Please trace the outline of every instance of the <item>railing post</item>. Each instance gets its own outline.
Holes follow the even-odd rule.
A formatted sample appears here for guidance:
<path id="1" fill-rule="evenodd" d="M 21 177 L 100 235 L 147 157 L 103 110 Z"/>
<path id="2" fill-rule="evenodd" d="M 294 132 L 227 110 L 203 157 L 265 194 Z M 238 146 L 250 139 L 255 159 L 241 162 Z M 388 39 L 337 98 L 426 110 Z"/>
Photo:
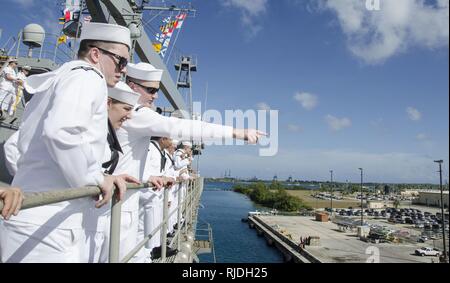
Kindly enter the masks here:
<path id="1" fill-rule="evenodd" d="M 190 199 L 190 188 L 191 180 L 189 180 L 187 184 L 186 190 L 186 194 L 185 198 L 186 202 L 185 217 L 185 223 L 184 230 L 186 235 L 188 231 L 188 225 L 190 217 L 190 215 L 188 215 L 190 212 L 190 208 L 191 204 Z"/>
<path id="2" fill-rule="evenodd" d="M 192 183 L 192 187 L 191 192 L 192 196 L 191 201 L 192 199 L 192 204 L 197 203 L 196 200 L 196 192 L 195 188 L 196 180 L 195 178 Z M 196 206 L 192 205 L 191 206 L 191 226 L 192 228 L 194 217 L 194 213 L 196 209 Z"/>
<path id="3" fill-rule="evenodd" d="M 121 209 L 122 201 L 119 201 L 119 191 L 116 189 L 114 195 L 112 199 L 111 214 L 110 235 L 109 258 L 109 263 L 119 263 L 120 245 L 120 239 L 121 217 Z"/>
<path id="4" fill-rule="evenodd" d="M 161 234 L 161 261 L 164 263 L 166 259 L 167 249 L 167 230 L 168 224 L 167 226 L 168 218 L 168 198 L 169 190 L 166 188 L 164 188 L 164 197 L 163 204 L 164 202 L 163 211 L 163 225 L 160 232 Z"/>
<path id="5" fill-rule="evenodd" d="M 182 183 L 179 184 L 177 195 L 178 194 L 177 216 L 177 226 L 178 232 L 177 245 L 177 249 L 180 250 L 181 246 L 181 218 L 183 202 L 181 201 L 182 193 Z"/>

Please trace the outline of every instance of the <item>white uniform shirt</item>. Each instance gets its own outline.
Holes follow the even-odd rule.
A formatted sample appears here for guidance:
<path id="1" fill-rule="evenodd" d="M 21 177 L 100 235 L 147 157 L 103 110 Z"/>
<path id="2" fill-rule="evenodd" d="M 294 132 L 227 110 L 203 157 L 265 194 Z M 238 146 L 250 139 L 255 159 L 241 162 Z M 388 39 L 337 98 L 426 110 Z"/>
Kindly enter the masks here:
<path id="1" fill-rule="evenodd" d="M 166 165 L 161 171 L 161 161 L 162 157 L 160 151 L 161 150 L 159 145 L 158 142 L 152 141 L 149 146 L 148 150 L 147 159 L 146 157 L 145 167 L 143 175 L 143 180 L 147 180 L 152 176 L 163 176 L 165 171 Z M 165 165 L 169 161 L 170 163 L 170 160 L 166 161 Z M 163 154 L 165 154 L 164 150 L 163 152 L 162 150 Z"/>
<path id="2" fill-rule="evenodd" d="M 27 77 L 23 72 L 19 72 L 17 75 L 17 79 L 21 80 L 25 82 L 27 78 Z"/>
<path id="3" fill-rule="evenodd" d="M 188 168 L 186 167 L 190 165 L 192 160 L 190 157 L 184 158 L 183 158 L 186 153 L 183 149 L 178 149 L 174 154 L 174 158 L 175 168 L 177 170 L 181 170 L 186 169 Z"/>
<path id="4" fill-rule="evenodd" d="M 12 184 L 21 188 L 26 192 L 37 192 L 68 188 L 76 188 L 91 185 L 100 185 L 104 180 L 101 163 L 104 157 L 107 140 L 107 87 L 105 79 L 96 72 L 82 69 L 71 70 L 76 67 L 81 66 L 91 67 L 88 63 L 81 61 L 73 61 L 63 65 L 56 71 L 27 78 L 27 90 L 34 95 L 24 113 L 18 143 L 19 159 L 17 165 L 18 169 Z M 92 206 L 94 202 L 79 199 L 31 209 L 22 211 L 16 218 L 21 221 L 37 224 L 53 225 L 60 227 L 81 228 L 83 209 Z"/>
<path id="5" fill-rule="evenodd" d="M 21 80 L 22 82 L 23 80 L 23 84 L 22 87 L 24 87 L 26 83 L 27 77 L 23 72 L 19 72 L 17 75 L 17 79 Z M 17 84 L 17 88 L 19 85 L 20 84 Z"/>
<path id="6" fill-rule="evenodd" d="M 13 78 L 17 78 L 17 74 L 15 70 L 9 66 L 6 66 L 3 71 L 1 75 L 0 90 L 7 91 L 7 92 L 10 91 L 14 92 L 15 87 L 14 83 L 6 78 L 7 75 L 9 75 L 13 77 Z"/>
<path id="7" fill-rule="evenodd" d="M 10 102 L 11 102 L 11 97 L 15 95 L 15 87 L 14 83 L 6 78 L 7 75 L 11 75 L 14 79 L 17 76 L 15 70 L 8 66 L 6 66 L 0 75 L 0 110 L 4 110 L 4 111 L 8 110 Z"/>
<path id="8" fill-rule="evenodd" d="M 4 146 L 5 164 L 10 175 L 13 176 L 16 174 L 17 170 L 17 161 L 19 158 L 19 152 L 17 146 L 19 135 L 19 131 L 17 131 L 12 135 L 11 135 L 9 139 L 5 142 Z"/>
<path id="9" fill-rule="evenodd" d="M 147 107 L 142 107 L 138 105 L 134 110 L 132 118 L 126 121 L 123 125 L 117 132 L 117 136 L 123 151 L 120 157 L 119 163 L 114 174 L 128 174 L 142 181 L 146 182 L 147 180 L 143 178 L 145 163 L 149 147 L 150 140 L 151 136 L 168 137 L 178 139 L 192 139 L 196 140 L 224 138 L 232 138 L 233 132 L 233 128 L 231 127 L 191 120 L 181 119 L 163 116 Z M 138 208 L 138 194 L 131 191 L 127 191 L 127 199 L 122 206 L 122 211 L 136 211 Z M 185 131 L 190 128 L 193 131 Z"/>
<path id="10" fill-rule="evenodd" d="M 176 180 L 178 176 L 177 172 L 173 163 L 172 160 L 174 160 L 173 158 L 167 150 L 164 150 L 166 155 L 166 162 L 165 171 L 164 175 L 168 177 L 174 178 Z"/>
<path id="11" fill-rule="evenodd" d="M 147 107 L 137 107 L 138 111 L 134 111 L 131 119 L 126 121 L 122 127 L 117 132 L 117 136 L 123 150 L 123 155 L 120 160 L 116 170 L 118 174 L 126 173 L 145 182 L 146 180 L 142 178 L 145 164 L 144 162 L 149 146 L 151 136 L 168 137 L 178 139 L 192 139 L 198 141 L 205 139 L 232 138 L 233 132 L 233 128 L 231 127 L 191 120 L 181 119 L 163 116 Z M 185 129 L 193 129 L 191 132 Z"/>

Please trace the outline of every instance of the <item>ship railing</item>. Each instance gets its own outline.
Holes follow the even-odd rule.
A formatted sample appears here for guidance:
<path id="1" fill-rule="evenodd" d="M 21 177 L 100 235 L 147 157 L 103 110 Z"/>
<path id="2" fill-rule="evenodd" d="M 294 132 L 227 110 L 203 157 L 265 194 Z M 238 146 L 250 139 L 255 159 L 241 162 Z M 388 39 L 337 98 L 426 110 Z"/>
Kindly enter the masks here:
<path id="1" fill-rule="evenodd" d="M 32 48 L 33 50 L 32 56 L 29 58 L 47 59 L 52 61 L 57 64 L 61 64 L 74 59 L 76 57 L 75 48 L 76 42 L 72 39 L 68 39 L 64 42 L 58 43 L 58 39 L 59 39 L 61 35 L 49 33 L 45 33 L 44 41 L 40 47 Z M 14 45 L 8 51 L 8 55 L 17 57 L 29 57 L 30 48 L 24 45 L 22 41 L 23 34 L 21 30 L 18 35 L 18 39 L 16 40 Z"/>
<path id="2" fill-rule="evenodd" d="M 167 257 L 167 237 L 169 221 L 171 216 L 177 213 L 177 229 L 171 243 L 176 243 L 176 247 L 180 252 L 182 238 L 193 225 L 194 220 L 194 213 L 197 209 L 197 205 L 201 194 L 203 178 L 195 178 L 187 181 L 177 181 L 173 186 L 164 188 L 163 209 L 163 218 L 160 224 L 133 249 L 121 259 L 119 253 L 120 249 L 121 209 L 122 202 L 118 198 L 118 190 L 116 187 L 111 203 L 109 259 L 109 263 L 126 263 L 139 253 L 142 248 L 158 233 L 161 233 L 161 262 L 165 262 Z M 46 192 L 26 193 L 21 209 L 23 210 L 70 200 L 100 196 L 101 192 L 100 188 L 95 186 L 88 187 L 65 189 Z M 169 193 L 170 189 L 176 189 L 178 186 L 178 201 L 176 209 L 169 213 Z M 128 185 L 127 190 L 155 189 L 151 184 L 143 184 L 141 185 Z M 4 204 L 0 201 L 0 212 Z M 186 191 L 182 190 L 182 186 L 186 186 Z M 182 223 L 183 217 L 185 221 Z"/>

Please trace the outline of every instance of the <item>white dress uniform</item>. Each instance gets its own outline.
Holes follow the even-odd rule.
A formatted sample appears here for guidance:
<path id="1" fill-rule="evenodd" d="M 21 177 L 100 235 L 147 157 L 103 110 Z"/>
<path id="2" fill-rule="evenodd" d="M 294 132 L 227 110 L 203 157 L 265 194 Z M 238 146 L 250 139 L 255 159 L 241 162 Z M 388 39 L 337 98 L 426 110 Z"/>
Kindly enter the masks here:
<path id="1" fill-rule="evenodd" d="M 17 131 L 12 135 L 11 135 L 9 139 L 5 142 L 4 146 L 5 164 L 8 171 L 11 176 L 15 175 L 17 171 L 17 162 L 20 156 L 17 145 L 19 136 L 19 131 Z"/>
<path id="2" fill-rule="evenodd" d="M 79 60 L 66 63 L 53 72 L 32 76 L 27 79 L 26 89 L 33 97 L 25 110 L 18 140 L 19 158 L 17 164 L 18 170 L 11 185 L 19 187 L 25 192 L 40 192 L 102 184 L 104 180 L 101 163 L 104 158 L 107 134 L 107 84 L 100 71 L 84 61 Z M 95 203 L 91 197 L 52 204 L 25 210 L 8 221 L 0 221 L 0 262 L 86 262 L 86 229 L 88 225 L 86 216 L 90 216 L 89 210 Z M 131 46 L 129 29 L 121 26 L 96 23 L 84 24 L 81 40 L 86 39 L 117 42 Z"/>
<path id="3" fill-rule="evenodd" d="M 191 158 L 186 158 L 182 157 L 187 153 L 182 149 L 178 149 L 174 154 L 174 157 L 175 169 L 179 171 L 179 175 L 181 180 L 183 180 L 180 186 L 181 193 L 180 196 L 181 197 L 179 201 L 181 203 L 185 200 L 187 192 L 187 184 L 186 180 L 190 179 L 189 178 L 189 175 L 187 171 L 188 170 L 188 166 L 191 164 L 192 160 Z M 190 143 L 188 142 L 184 142 L 181 144 L 186 145 L 190 145 Z"/>
<path id="4" fill-rule="evenodd" d="M 142 190 L 139 196 L 139 211 L 138 242 L 142 241 L 144 237 L 148 235 L 161 223 L 162 217 L 162 199 L 164 194 L 163 190 L 156 191 L 151 189 L 146 190 Z M 144 176 L 163 176 L 165 168 L 165 157 L 163 158 L 164 151 L 160 149 L 159 143 L 153 140 L 149 145 L 147 157 L 145 164 Z M 141 250 L 136 260 L 138 262 L 150 262 L 149 255 L 153 248 L 160 246 L 161 242 L 160 232 L 157 232 L 147 243 L 144 249 Z"/>
<path id="5" fill-rule="evenodd" d="M 25 86 L 22 86 L 17 83 L 16 82 L 13 95 L 11 97 L 9 104 L 8 111 L 9 115 L 13 115 L 16 109 L 15 110 L 15 106 L 19 103 L 23 96 L 23 87 Z M 17 73 L 17 79 L 20 80 L 24 83 L 26 82 L 27 76 L 21 71 Z"/>
<path id="6" fill-rule="evenodd" d="M 89 210 L 87 220 L 91 220 L 87 226 L 86 231 L 86 254 L 88 258 L 87 262 L 97 262 L 104 263 L 108 262 L 110 235 L 110 224 L 111 214 L 110 205 L 106 205 L 99 209 L 92 207 Z M 115 130 L 110 121 L 108 124 L 108 143 L 105 148 L 105 152 L 102 167 L 104 170 L 105 174 L 114 175 L 120 156 L 121 148 L 115 133 Z M 129 86 L 122 82 L 120 82 L 113 88 L 108 88 L 108 97 L 112 98 L 118 101 L 134 106 L 137 102 L 139 98 L 139 94 L 133 92 Z M 134 247 L 125 242 L 125 237 L 121 232 L 121 244 L 119 256 L 121 260 L 125 256 L 124 251 Z"/>
<path id="7" fill-rule="evenodd" d="M 169 218 L 168 227 L 168 233 L 172 233 L 174 230 L 174 226 L 177 222 L 177 215 L 178 197 L 178 193 L 180 186 L 179 184 L 174 184 L 170 190 L 169 196 L 169 200 L 171 204 L 168 212 L 170 216 Z M 175 169 L 174 157 L 170 155 L 170 153 L 166 151 L 166 155 L 167 159 L 166 168 L 167 176 L 171 177 L 176 180 L 178 179 L 179 175 L 179 171 Z"/>
<path id="8" fill-rule="evenodd" d="M 99 161 L 103 159 L 107 130 L 106 83 L 99 71 L 71 70 L 77 67 L 91 67 L 88 63 L 81 61 L 73 61 L 63 65 L 57 71 L 29 78 L 29 84 L 36 91 L 30 90 L 34 95 L 24 113 L 18 140 L 19 158 L 17 164 L 18 170 L 11 185 L 19 187 L 25 192 L 39 192 L 101 184 L 104 180 Z M 1 262 L 82 262 L 83 218 L 86 208 L 94 205 L 93 200 L 79 199 L 25 210 L 2 225 L 1 252 Z"/>
<path id="9" fill-rule="evenodd" d="M 116 170 L 116 174 L 128 174 L 144 182 L 149 181 L 143 178 L 145 162 L 151 137 L 154 136 L 200 140 L 208 139 L 227 138 L 232 138 L 233 134 L 233 128 L 231 127 L 197 121 L 162 116 L 148 107 L 136 106 L 132 119 L 126 121 L 122 127 L 116 132 L 124 154 L 120 158 L 118 166 Z M 137 239 L 138 223 L 139 197 L 139 193 L 135 191 L 127 191 L 127 195 L 126 199 L 122 205 L 122 221 L 121 232 L 129 235 L 126 242 L 130 243 Z M 150 69 L 142 66 L 152 66 L 143 62 L 135 65 L 131 64 L 127 65 L 128 75 L 132 78 L 148 81 L 161 81 L 162 70 L 157 70 L 153 67 Z M 185 131 L 190 128 L 193 131 Z"/>
<path id="10" fill-rule="evenodd" d="M 9 66 L 6 66 L 3 70 L 0 80 L 0 110 L 5 111 L 3 112 L 8 111 L 11 104 L 15 96 L 15 92 L 16 88 L 14 82 L 11 81 L 6 78 L 7 75 L 9 75 L 16 79 L 17 78 L 17 74 L 15 70 Z"/>

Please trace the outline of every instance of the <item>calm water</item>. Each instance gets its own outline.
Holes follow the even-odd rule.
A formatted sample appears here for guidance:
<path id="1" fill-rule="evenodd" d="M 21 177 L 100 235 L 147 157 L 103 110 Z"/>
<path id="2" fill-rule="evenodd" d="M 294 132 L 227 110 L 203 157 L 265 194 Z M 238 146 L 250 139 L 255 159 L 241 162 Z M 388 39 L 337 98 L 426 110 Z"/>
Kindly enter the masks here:
<path id="1" fill-rule="evenodd" d="M 249 211 L 254 211 L 256 208 L 252 202 L 245 196 L 231 191 L 222 191 L 225 189 L 230 189 L 233 184 L 223 183 L 205 183 L 205 188 L 203 193 L 201 202 L 204 207 L 199 209 L 199 224 L 203 221 L 210 223 L 213 229 L 214 242 L 216 254 L 216 259 L 218 263 L 278 263 L 283 262 L 282 256 L 276 248 L 267 246 L 264 237 L 258 237 L 255 230 L 250 229 L 247 223 L 241 222 L 241 219 L 246 217 Z M 213 255 L 202 255 L 199 257 L 201 262 L 213 262 Z"/>

